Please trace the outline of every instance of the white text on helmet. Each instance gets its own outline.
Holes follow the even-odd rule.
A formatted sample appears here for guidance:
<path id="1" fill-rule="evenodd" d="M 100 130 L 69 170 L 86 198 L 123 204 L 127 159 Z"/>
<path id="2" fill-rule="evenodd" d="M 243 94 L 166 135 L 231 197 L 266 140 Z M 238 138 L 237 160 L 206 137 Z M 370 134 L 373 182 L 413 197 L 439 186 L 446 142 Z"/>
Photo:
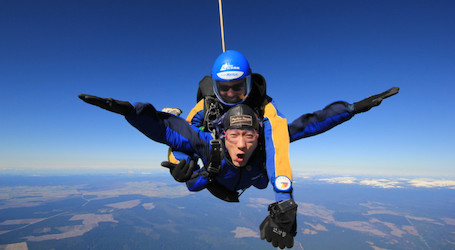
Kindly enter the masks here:
<path id="1" fill-rule="evenodd" d="M 220 71 L 231 70 L 239 70 L 240 68 L 241 67 L 230 65 L 232 64 L 226 63 L 224 64 L 223 64 L 220 70 Z"/>
<path id="2" fill-rule="evenodd" d="M 217 73 L 217 76 L 222 79 L 227 80 L 231 80 L 236 79 L 240 77 L 245 73 L 241 71 L 230 71 L 228 72 L 223 72 Z"/>

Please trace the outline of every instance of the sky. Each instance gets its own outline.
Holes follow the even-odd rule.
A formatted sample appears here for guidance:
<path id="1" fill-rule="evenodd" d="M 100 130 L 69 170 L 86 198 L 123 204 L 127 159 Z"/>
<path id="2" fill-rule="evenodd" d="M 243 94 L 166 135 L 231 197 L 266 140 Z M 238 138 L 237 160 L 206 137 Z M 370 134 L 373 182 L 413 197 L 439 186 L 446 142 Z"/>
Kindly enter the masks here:
<path id="1" fill-rule="evenodd" d="M 247 57 L 253 71 L 262 74 L 267 82 L 267 92 L 274 100 L 278 109 L 291 122 L 302 114 L 314 112 L 335 101 L 342 100 L 352 103 L 395 86 L 400 87 L 400 93 L 383 101 L 381 105 L 322 134 L 294 142 L 290 146 L 290 157 L 294 175 L 308 174 L 380 175 L 443 177 L 455 177 L 455 112 L 451 110 L 455 78 L 455 2 L 450 0 L 347 0 L 292 0 L 286 1 L 224 0 L 222 5 L 226 48 L 239 51 Z M 116 171 L 164 171 L 159 164 L 166 159 L 167 146 L 151 141 L 127 123 L 123 117 L 84 103 L 76 95 L 83 93 L 129 101 L 151 102 L 158 110 L 164 107 L 180 107 L 185 117 L 196 102 L 196 93 L 199 80 L 210 72 L 214 60 L 222 52 L 218 4 L 217 0 L 136 1 L 101 0 L 53 1 L 1 0 L 0 5 L 0 127 L 0 173 L 71 171 L 76 173 L 89 170 Z"/>

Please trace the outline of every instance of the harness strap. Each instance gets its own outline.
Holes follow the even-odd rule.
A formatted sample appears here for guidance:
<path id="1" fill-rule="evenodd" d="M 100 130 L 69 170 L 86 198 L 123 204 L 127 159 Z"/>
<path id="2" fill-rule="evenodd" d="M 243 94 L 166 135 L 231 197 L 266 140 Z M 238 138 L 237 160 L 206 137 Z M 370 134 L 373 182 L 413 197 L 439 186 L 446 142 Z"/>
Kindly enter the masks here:
<path id="1" fill-rule="evenodd" d="M 207 131 L 214 132 L 214 127 L 212 123 L 215 120 L 221 116 L 223 112 L 223 108 L 221 104 L 218 100 L 219 99 L 210 96 L 206 96 L 204 99 L 204 119 L 203 124 L 206 129 L 207 127 Z"/>
<path id="2" fill-rule="evenodd" d="M 223 157 L 224 156 L 223 152 L 221 148 L 221 140 L 219 139 L 214 139 L 210 141 L 211 148 L 211 153 L 209 163 L 207 169 L 208 172 L 211 178 L 215 177 L 220 171 L 221 166 Z"/>

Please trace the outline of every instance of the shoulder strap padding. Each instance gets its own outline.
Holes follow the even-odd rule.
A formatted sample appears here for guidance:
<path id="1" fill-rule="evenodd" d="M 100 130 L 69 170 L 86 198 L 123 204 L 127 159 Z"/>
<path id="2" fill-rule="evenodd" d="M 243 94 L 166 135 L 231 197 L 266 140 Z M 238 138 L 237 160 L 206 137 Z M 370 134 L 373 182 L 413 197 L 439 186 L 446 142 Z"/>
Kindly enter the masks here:
<path id="1" fill-rule="evenodd" d="M 266 97 L 266 83 L 265 78 L 261 75 L 257 73 L 252 73 L 252 89 L 249 95 L 245 101 L 244 103 L 249 106 L 256 109 L 262 106 Z"/>
<path id="2" fill-rule="evenodd" d="M 211 76 L 207 75 L 202 78 L 203 79 L 199 82 L 199 86 L 197 94 L 197 102 L 198 102 L 206 96 L 215 96 L 215 94 L 213 90 L 213 85 Z"/>

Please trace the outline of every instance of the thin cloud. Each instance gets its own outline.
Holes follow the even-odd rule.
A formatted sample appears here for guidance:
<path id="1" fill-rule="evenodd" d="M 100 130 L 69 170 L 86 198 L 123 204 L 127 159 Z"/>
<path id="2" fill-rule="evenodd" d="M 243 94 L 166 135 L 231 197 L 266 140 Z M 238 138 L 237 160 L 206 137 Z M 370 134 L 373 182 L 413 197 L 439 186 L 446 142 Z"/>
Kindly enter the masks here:
<path id="1" fill-rule="evenodd" d="M 344 177 L 332 177 L 328 178 L 320 178 L 316 180 L 321 181 L 331 184 L 354 184 L 374 187 L 381 188 L 401 188 L 408 187 L 431 188 L 444 188 L 455 189 L 455 180 L 446 180 L 426 178 L 376 178 Z"/>

